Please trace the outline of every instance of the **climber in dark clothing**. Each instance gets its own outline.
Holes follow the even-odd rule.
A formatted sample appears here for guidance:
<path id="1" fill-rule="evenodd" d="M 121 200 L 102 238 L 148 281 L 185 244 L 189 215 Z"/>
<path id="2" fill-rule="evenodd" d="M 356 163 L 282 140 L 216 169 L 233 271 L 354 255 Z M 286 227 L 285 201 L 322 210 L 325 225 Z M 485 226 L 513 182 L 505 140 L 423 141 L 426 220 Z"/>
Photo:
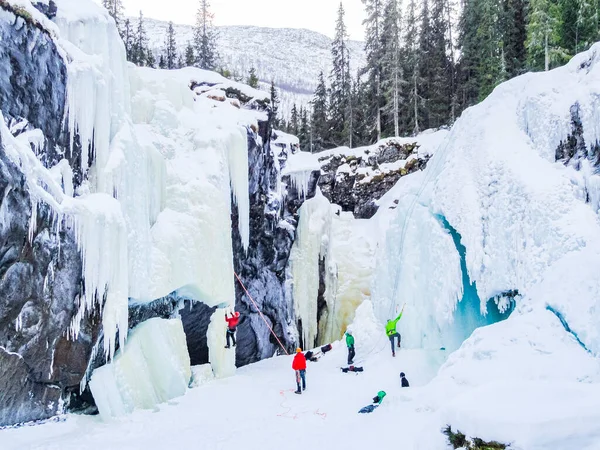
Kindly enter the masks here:
<path id="1" fill-rule="evenodd" d="M 405 373 L 403 372 L 400 373 L 401 382 L 401 386 L 404 387 L 409 387 L 409 383 L 405 376 Z"/>
<path id="2" fill-rule="evenodd" d="M 240 312 L 230 313 L 230 317 L 228 317 L 228 314 L 225 314 L 225 319 L 228 325 L 226 336 L 227 344 L 224 348 L 230 348 L 230 338 L 233 342 L 233 345 L 235 348 L 236 344 L 235 334 L 237 326 L 239 322 Z"/>

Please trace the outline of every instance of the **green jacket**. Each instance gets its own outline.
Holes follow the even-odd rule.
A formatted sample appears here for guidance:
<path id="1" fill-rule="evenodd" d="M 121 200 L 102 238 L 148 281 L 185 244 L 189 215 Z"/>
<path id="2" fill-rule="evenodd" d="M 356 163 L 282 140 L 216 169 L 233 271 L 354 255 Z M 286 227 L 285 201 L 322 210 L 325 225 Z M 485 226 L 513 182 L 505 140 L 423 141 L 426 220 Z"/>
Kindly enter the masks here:
<path id="1" fill-rule="evenodd" d="M 378 404 L 381 404 L 383 400 L 383 399 L 386 395 L 386 392 L 384 391 L 380 391 L 377 394 L 377 398 L 378 396 L 379 400 Z"/>
<path id="2" fill-rule="evenodd" d="M 396 328 L 397 322 L 401 319 L 402 315 L 402 311 L 395 320 L 389 320 L 386 325 L 386 333 L 389 337 L 390 336 L 396 333 Z"/>
<path id="3" fill-rule="evenodd" d="M 345 334 L 346 338 L 346 343 L 348 347 L 350 347 L 354 346 L 354 337 L 351 335 L 347 333 Z"/>

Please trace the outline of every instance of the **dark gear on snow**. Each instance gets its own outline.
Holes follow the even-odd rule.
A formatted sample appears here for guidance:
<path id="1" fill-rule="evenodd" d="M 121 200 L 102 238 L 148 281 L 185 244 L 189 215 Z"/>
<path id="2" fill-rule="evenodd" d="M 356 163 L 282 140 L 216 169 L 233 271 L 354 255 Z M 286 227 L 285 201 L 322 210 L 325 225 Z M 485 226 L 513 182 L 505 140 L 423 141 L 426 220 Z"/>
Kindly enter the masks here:
<path id="1" fill-rule="evenodd" d="M 331 344 L 327 344 L 327 345 L 321 347 L 321 349 L 320 349 L 323 354 L 328 352 L 333 349 Z"/>
<path id="2" fill-rule="evenodd" d="M 350 367 L 342 368 L 341 367 L 342 372 L 346 373 L 351 372 L 362 372 L 364 371 L 363 367 L 362 367 L 348 366 Z"/>

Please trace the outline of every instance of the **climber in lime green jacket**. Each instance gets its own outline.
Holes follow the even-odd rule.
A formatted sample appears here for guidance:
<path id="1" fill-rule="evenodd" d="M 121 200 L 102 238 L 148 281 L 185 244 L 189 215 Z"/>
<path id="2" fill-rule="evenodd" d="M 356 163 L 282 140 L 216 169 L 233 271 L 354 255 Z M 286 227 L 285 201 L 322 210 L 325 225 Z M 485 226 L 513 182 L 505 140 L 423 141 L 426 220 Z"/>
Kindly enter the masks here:
<path id="1" fill-rule="evenodd" d="M 391 344 L 392 354 L 395 358 L 394 338 L 398 337 L 398 348 L 402 347 L 401 346 L 401 336 L 396 330 L 397 322 L 401 319 L 404 309 L 404 305 L 399 315 L 396 319 L 392 320 L 388 320 L 386 327 L 386 333 L 389 339 Z"/>

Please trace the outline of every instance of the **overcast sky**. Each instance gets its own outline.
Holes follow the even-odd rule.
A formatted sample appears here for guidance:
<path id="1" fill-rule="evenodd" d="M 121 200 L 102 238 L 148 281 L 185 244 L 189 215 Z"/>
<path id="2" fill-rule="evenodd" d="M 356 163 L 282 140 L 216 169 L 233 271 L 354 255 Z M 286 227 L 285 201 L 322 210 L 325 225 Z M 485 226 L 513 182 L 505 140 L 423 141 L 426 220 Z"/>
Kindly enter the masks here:
<path id="1" fill-rule="evenodd" d="M 306 28 L 331 36 L 334 30 L 337 11 L 340 0 L 210 0 L 216 25 L 253 25 L 266 27 L 287 28 Z M 145 15 L 152 18 L 184 24 L 193 24 L 199 0 L 123 0 L 127 15 L 137 16 L 141 8 Z M 364 40 L 362 25 L 364 14 L 362 0 L 342 0 L 346 11 L 346 21 L 351 39 Z"/>

